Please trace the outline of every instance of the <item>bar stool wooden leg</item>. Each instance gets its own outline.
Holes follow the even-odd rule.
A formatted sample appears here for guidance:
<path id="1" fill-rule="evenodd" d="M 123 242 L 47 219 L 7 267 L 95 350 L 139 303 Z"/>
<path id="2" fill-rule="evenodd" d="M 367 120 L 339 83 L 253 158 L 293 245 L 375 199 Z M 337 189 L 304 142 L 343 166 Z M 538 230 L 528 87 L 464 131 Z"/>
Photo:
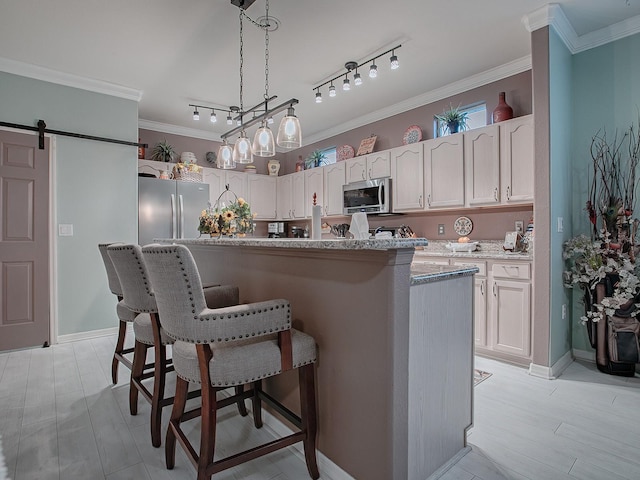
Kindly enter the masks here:
<path id="1" fill-rule="evenodd" d="M 314 364 L 309 364 L 299 368 L 299 382 L 301 411 L 302 429 L 307 432 L 303 443 L 306 463 L 309 474 L 315 480 L 319 478 L 319 472 L 316 459 L 317 412 L 316 407 L 315 376 Z"/>
<path id="2" fill-rule="evenodd" d="M 242 416 L 247 416 L 248 414 L 244 400 L 245 399 L 240 399 L 242 400 L 238 400 L 237 404 L 239 413 Z M 235 393 L 238 395 L 243 393 L 244 391 L 244 385 L 240 385 L 235 387 Z"/>
<path id="3" fill-rule="evenodd" d="M 198 353 L 198 359 L 202 382 L 201 383 L 201 430 L 200 449 L 197 470 L 197 480 L 210 480 L 211 474 L 207 475 L 207 469 L 213 463 L 216 435 L 217 407 L 216 390 L 211 385 L 208 368 L 212 355 L 211 349 L 209 345 L 199 344 L 195 346 Z"/>
<path id="4" fill-rule="evenodd" d="M 119 330 L 118 337 L 112 362 L 112 383 L 117 385 L 118 375 L 118 369 L 119 361 L 116 355 L 121 355 L 123 354 L 127 323 L 123 321 L 119 321 Z"/>
<path id="5" fill-rule="evenodd" d="M 138 407 L 137 403 L 138 397 L 138 389 L 135 383 L 141 381 L 141 377 L 143 373 L 146 361 L 147 345 L 137 341 L 136 340 L 134 348 L 134 356 L 131 377 L 130 382 L 129 397 L 130 415 L 136 415 Z"/>
<path id="6" fill-rule="evenodd" d="M 166 347 L 161 343 L 160 326 L 160 321 L 157 313 L 150 314 L 152 324 L 154 340 L 154 351 L 155 355 L 154 364 L 154 380 L 153 393 L 151 403 L 151 416 L 150 423 L 152 444 L 155 448 L 161 446 L 161 427 L 162 405 L 164 397 L 166 374 Z"/>
<path id="7" fill-rule="evenodd" d="M 262 413 L 261 406 L 262 403 L 259 395 L 262 390 L 262 380 L 258 380 L 253 383 L 254 393 L 252 400 L 252 407 L 254 420 L 254 424 L 256 428 L 260 428 L 263 426 L 261 411 Z"/>
<path id="8" fill-rule="evenodd" d="M 184 413 L 187 399 L 189 383 L 180 377 L 177 377 L 176 382 L 176 391 L 169 426 L 166 437 L 165 446 L 165 453 L 166 467 L 170 470 L 174 468 L 175 464 L 176 440 L 176 433 L 180 428 L 181 419 Z"/>

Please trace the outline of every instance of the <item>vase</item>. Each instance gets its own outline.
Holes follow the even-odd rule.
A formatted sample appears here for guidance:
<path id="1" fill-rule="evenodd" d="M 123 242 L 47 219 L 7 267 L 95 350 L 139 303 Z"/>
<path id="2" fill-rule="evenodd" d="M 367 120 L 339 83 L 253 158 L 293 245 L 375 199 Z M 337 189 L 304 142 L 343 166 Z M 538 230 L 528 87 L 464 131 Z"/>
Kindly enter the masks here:
<path id="1" fill-rule="evenodd" d="M 269 160 L 267 164 L 268 172 L 270 176 L 278 176 L 278 174 L 280 167 L 280 163 L 278 160 L 272 159 L 273 160 Z"/>
<path id="2" fill-rule="evenodd" d="M 458 133 L 459 129 L 459 122 L 448 122 L 447 124 L 447 128 L 450 134 L 453 134 Z"/>
<path id="3" fill-rule="evenodd" d="M 503 121 L 508 120 L 513 118 L 513 111 L 512 107 L 507 104 L 505 100 L 505 92 L 499 92 L 499 102 L 497 106 L 492 112 L 493 124 Z"/>

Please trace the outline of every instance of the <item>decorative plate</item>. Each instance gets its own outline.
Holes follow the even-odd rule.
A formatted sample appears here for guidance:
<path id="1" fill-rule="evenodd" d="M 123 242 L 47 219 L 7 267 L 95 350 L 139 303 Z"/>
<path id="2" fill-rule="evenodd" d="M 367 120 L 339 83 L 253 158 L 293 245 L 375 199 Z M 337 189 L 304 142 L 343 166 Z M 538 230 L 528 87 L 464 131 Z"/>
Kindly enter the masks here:
<path id="1" fill-rule="evenodd" d="M 352 158 L 355 156 L 355 151 L 353 147 L 349 145 L 345 145 L 338 147 L 336 150 L 337 161 L 341 161 Z"/>
<path id="2" fill-rule="evenodd" d="M 214 164 L 212 163 L 216 163 L 217 158 L 217 154 L 215 152 L 209 151 L 210 152 L 206 152 L 206 156 L 205 157 L 208 162 Z"/>
<path id="3" fill-rule="evenodd" d="M 408 127 L 403 136 L 403 144 L 405 145 L 409 144 L 416 143 L 422 140 L 422 131 L 420 127 L 416 125 L 411 125 L 413 126 Z"/>
<path id="4" fill-rule="evenodd" d="M 454 225 L 454 230 L 458 235 L 462 236 L 466 236 L 472 231 L 473 227 L 472 221 L 468 217 L 462 216 L 455 220 Z"/>

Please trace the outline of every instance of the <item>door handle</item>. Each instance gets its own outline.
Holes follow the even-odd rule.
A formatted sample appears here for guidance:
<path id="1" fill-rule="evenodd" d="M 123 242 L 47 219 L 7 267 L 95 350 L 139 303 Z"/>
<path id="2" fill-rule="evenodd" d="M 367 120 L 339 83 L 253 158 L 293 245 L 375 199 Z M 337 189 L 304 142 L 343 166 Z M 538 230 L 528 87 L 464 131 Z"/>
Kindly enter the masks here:
<path id="1" fill-rule="evenodd" d="M 176 206 L 175 202 L 176 202 L 175 194 L 171 194 L 171 238 L 174 239 L 176 238 L 177 230 L 177 215 Z"/>
<path id="2" fill-rule="evenodd" d="M 179 217 L 179 231 L 178 233 L 179 237 L 177 238 L 184 238 L 184 214 L 183 199 L 183 195 L 179 195 L 178 197 Z"/>

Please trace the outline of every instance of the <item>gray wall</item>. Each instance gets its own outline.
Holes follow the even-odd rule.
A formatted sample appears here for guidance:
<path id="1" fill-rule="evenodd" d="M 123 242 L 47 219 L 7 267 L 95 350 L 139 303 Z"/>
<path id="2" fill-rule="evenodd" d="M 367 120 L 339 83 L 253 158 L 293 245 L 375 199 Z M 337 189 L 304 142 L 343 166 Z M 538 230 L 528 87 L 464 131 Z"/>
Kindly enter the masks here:
<path id="1" fill-rule="evenodd" d="M 64 335 L 118 326 L 115 311 L 115 298 L 108 290 L 104 268 L 97 247 L 98 242 L 113 241 L 137 242 L 137 148 L 58 136 L 51 207 L 56 235 L 58 223 L 74 224 L 74 237 L 56 237 L 57 247 L 53 253 L 58 267 L 56 276 L 59 334 Z M 38 119 L 44 119 L 48 128 L 137 142 L 137 102 L 133 101 L 0 72 L 0 121 L 34 126 Z"/>

